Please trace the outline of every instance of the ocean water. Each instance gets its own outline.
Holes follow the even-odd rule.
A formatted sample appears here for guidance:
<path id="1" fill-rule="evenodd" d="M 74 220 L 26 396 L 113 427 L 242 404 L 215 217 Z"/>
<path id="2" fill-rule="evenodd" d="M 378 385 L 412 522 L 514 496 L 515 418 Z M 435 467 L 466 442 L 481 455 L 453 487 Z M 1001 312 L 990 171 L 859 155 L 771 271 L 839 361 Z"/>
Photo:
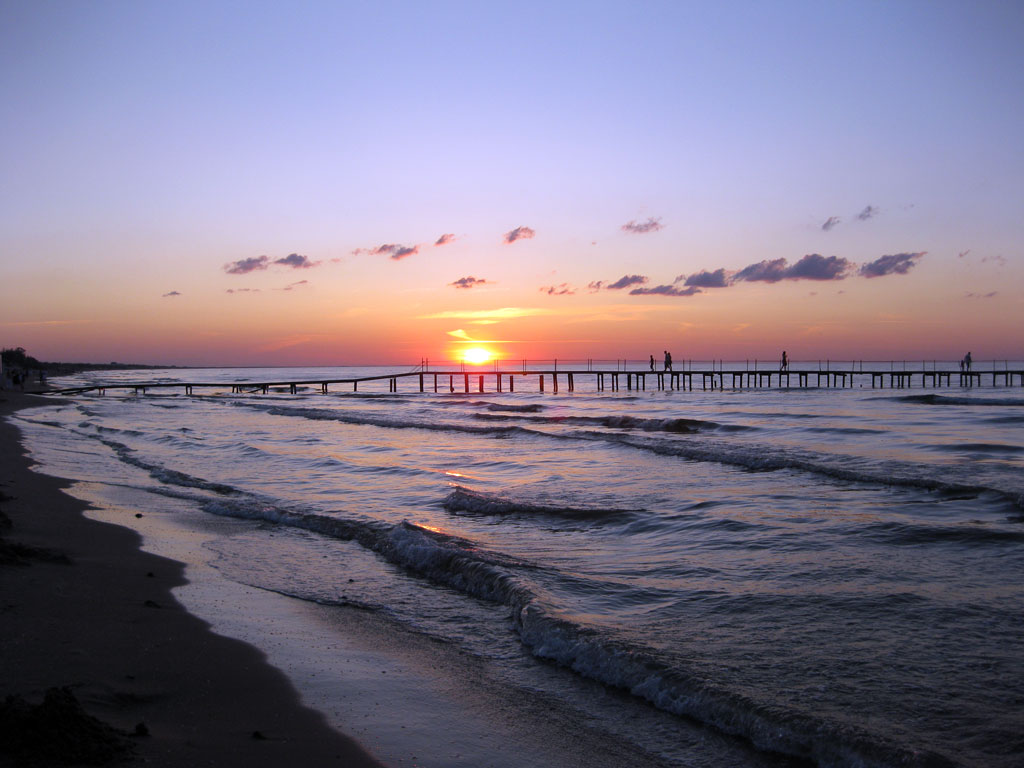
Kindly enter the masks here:
<path id="1" fill-rule="evenodd" d="M 235 394 L 228 389 L 93 393 L 17 415 L 36 459 L 47 472 L 169 500 L 201 517 L 242 520 L 205 542 L 204 556 L 230 580 L 341 610 L 356 607 L 486 662 L 512 696 L 531 696 L 669 766 L 1020 766 L 1024 757 L 1024 388 L 872 389 L 868 387 L 699 391 L 597 391 L 590 376 L 577 378 L 575 392 L 539 393 L 535 377 L 517 379 L 515 393 L 449 391 L 420 393 L 415 379 L 361 386 Z M 174 381 L 299 380 L 349 376 L 367 369 L 148 371 L 146 378 Z M 101 372 L 61 383 L 139 380 L 138 372 Z"/>

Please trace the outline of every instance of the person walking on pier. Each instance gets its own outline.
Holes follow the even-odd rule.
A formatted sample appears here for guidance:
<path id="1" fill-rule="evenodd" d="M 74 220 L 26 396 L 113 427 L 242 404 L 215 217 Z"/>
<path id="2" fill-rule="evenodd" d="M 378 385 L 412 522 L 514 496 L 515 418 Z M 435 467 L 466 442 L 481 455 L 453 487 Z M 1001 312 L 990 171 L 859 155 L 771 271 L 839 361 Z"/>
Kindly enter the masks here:
<path id="1" fill-rule="evenodd" d="M 787 352 L 783 349 L 780 365 L 780 372 L 788 372 L 789 362 Z"/>
<path id="2" fill-rule="evenodd" d="M 965 369 L 968 374 L 971 370 L 972 360 L 972 356 L 970 351 L 964 356 L 964 366 Z"/>
<path id="3" fill-rule="evenodd" d="M 651 354 L 649 364 L 651 373 L 652 372 L 654 372 L 655 368 L 655 360 L 653 354 Z"/>
<path id="4" fill-rule="evenodd" d="M 667 372 L 672 370 L 672 357 L 670 353 L 666 350 L 664 353 L 664 370 Z"/>

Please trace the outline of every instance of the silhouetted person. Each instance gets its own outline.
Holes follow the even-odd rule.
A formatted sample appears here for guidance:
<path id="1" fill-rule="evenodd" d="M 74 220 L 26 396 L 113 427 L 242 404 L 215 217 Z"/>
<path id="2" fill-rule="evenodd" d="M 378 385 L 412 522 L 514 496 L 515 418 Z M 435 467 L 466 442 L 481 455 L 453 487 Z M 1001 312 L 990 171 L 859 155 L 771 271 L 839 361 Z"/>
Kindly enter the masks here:
<path id="1" fill-rule="evenodd" d="M 650 357 L 649 366 L 650 364 L 650 371 L 654 372 L 655 368 L 655 360 L 653 354 Z"/>
<path id="2" fill-rule="evenodd" d="M 783 350 L 782 354 L 780 366 L 780 371 L 783 372 L 788 371 L 789 362 L 786 350 Z"/>
<path id="3" fill-rule="evenodd" d="M 672 371 L 672 359 L 671 355 L 668 351 L 664 351 L 664 371 Z"/>
<path id="4" fill-rule="evenodd" d="M 971 370 L 972 360 L 972 356 L 970 351 L 964 356 L 964 364 L 965 370 L 969 373 Z"/>

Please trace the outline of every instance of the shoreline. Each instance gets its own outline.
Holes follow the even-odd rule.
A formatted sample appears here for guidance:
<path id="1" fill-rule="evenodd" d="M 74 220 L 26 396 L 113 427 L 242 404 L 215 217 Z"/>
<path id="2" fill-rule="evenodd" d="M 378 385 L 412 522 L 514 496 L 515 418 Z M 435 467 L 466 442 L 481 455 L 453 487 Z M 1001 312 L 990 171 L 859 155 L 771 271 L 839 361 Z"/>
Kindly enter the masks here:
<path id="1" fill-rule="evenodd" d="M 187 612 L 171 591 L 187 583 L 182 563 L 142 551 L 140 535 L 124 527 L 86 518 L 87 504 L 63 492 L 71 483 L 32 471 L 19 429 L 5 418 L 16 411 L 54 401 L 8 391 L 0 393 L 0 510 L 11 523 L 0 531 L 6 545 L 0 567 L 0 654 L 5 668 L 0 680 L 0 701 L 16 695 L 37 706 L 49 689 L 68 689 L 86 714 L 119 731 L 110 738 L 129 749 L 110 756 L 117 764 L 278 766 L 282 764 L 380 766 L 356 741 L 330 727 L 322 714 L 303 705 L 294 686 L 256 647 L 214 633 L 207 623 Z M 56 718 L 48 743 L 75 738 L 77 724 Z M 0 754 L 0 762 L 21 763 L 32 756 Z M 58 757 L 54 764 L 74 764 L 82 755 Z"/>

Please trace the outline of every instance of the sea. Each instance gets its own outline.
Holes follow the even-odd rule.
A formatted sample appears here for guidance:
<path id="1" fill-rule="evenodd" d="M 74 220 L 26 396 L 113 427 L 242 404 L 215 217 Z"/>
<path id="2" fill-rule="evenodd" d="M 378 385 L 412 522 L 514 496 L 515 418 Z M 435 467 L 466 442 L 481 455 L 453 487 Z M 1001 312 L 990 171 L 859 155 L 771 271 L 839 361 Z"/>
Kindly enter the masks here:
<path id="1" fill-rule="evenodd" d="M 467 393 L 463 378 L 426 374 L 423 392 L 416 376 L 351 384 L 234 388 L 238 382 L 314 381 L 409 372 L 408 368 L 180 369 L 81 373 L 52 385 L 213 382 L 220 388 L 92 391 L 14 415 L 40 470 L 73 480 L 89 500 L 130 524 L 141 514 L 202 534 L 190 556 L 232 584 L 380 625 L 470 663 L 508 705 L 549 713 L 562 732 L 600 734 L 646 766 L 969 766 L 1001 768 L 1024 765 L 1024 388 L 984 385 L 930 387 L 874 388 L 866 375 L 845 386 L 730 388 L 658 389 L 648 374 L 645 388 L 598 388 L 595 375 L 578 374 L 573 388 L 540 391 L 538 376 L 520 373 L 498 393 L 491 368 L 481 393 L 475 369 Z M 479 749 L 466 744 L 441 756 L 420 748 L 411 765 L 490 765 Z M 324 712 L 333 712 L 328 671 L 315 684 L 294 681 Z M 332 651 L 320 642 L 307 646 L 308 664 Z M 243 599 L 222 611 L 247 612 Z"/>

